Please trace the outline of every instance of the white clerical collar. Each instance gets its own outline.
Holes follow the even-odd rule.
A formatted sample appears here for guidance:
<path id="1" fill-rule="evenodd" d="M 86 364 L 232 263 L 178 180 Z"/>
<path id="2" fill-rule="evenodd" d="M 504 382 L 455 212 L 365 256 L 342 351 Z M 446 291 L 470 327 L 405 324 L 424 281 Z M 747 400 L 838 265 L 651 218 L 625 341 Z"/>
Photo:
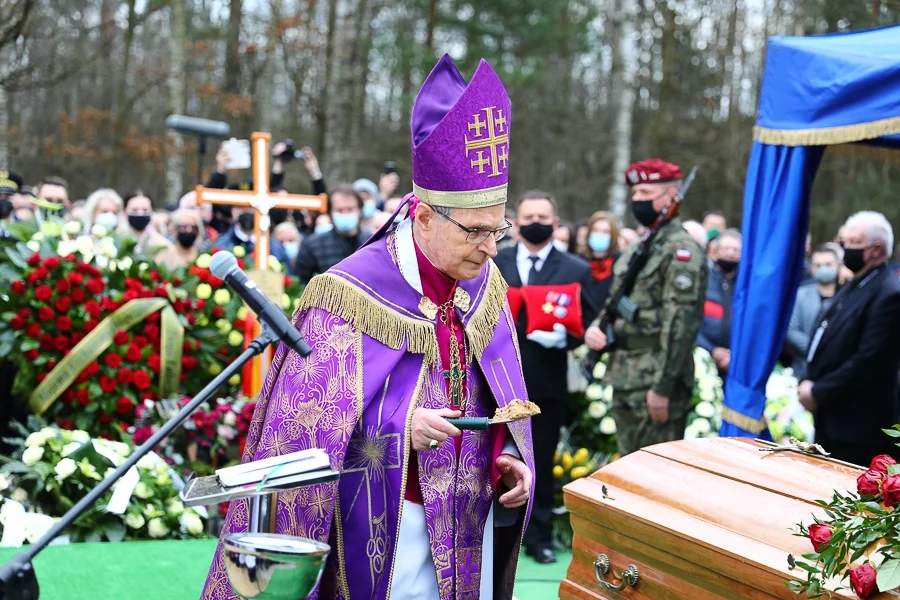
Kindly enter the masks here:
<path id="1" fill-rule="evenodd" d="M 397 255 L 401 273 L 408 284 L 420 294 L 424 294 L 421 280 L 412 228 L 412 218 L 407 218 L 400 223 L 395 230 L 397 248 Z"/>
<path id="2" fill-rule="evenodd" d="M 238 226 L 234 226 L 233 230 L 235 237 L 244 242 L 254 241 L 254 236 L 244 233 Z"/>

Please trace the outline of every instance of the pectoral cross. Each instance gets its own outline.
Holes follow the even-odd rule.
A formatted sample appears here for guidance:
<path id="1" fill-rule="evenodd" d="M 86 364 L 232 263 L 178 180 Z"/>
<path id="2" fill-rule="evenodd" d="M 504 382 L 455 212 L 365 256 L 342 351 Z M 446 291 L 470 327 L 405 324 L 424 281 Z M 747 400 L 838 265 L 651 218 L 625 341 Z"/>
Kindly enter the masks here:
<path id="1" fill-rule="evenodd" d="M 458 409 L 462 406 L 463 387 L 463 383 L 465 379 L 465 370 L 461 368 L 461 365 L 455 364 L 451 361 L 451 365 L 450 370 L 443 371 L 443 376 L 449 382 L 451 408 Z M 456 344 L 456 340 L 451 338 L 451 344 Z"/>

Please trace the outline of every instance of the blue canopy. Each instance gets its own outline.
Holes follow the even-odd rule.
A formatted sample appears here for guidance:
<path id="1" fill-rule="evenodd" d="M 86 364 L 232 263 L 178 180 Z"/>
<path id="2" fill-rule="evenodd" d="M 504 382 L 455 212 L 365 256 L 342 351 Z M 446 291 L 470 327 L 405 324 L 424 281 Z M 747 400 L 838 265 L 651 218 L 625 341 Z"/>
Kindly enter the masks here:
<path id="1" fill-rule="evenodd" d="M 721 436 L 757 436 L 767 431 L 763 417 L 766 383 L 782 348 L 803 269 L 805 242 L 809 221 L 809 192 L 826 146 L 842 144 L 862 144 L 883 150 L 900 149 L 900 25 L 867 31 L 806 37 L 774 37 L 769 39 L 759 105 L 759 113 L 746 179 L 743 210 L 743 250 L 734 299 L 731 342 L 732 356 L 727 382 Z"/>

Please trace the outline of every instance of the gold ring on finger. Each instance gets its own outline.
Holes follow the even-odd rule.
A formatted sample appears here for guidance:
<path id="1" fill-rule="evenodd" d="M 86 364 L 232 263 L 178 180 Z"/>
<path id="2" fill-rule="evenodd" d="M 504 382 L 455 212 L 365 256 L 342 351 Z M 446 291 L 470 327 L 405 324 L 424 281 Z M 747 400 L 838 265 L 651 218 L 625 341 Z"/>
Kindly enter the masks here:
<path id="1" fill-rule="evenodd" d="M 429 444 L 429 449 L 433 450 L 437 449 L 440 445 L 440 444 L 441 443 L 436 440 L 432 439 Z"/>

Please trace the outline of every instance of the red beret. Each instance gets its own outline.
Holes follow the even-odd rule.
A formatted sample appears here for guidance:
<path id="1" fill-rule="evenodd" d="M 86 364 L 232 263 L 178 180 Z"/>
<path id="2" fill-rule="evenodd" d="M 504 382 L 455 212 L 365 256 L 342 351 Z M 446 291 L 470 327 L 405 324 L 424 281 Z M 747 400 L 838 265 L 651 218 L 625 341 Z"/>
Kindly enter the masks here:
<path id="1" fill-rule="evenodd" d="M 660 159 L 648 159 L 631 164 L 625 172 L 625 180 L 628 185 L 635 185 L 641 183 L 659 183 L 677 180 L 682 177 L 681 170 L 678 166 L 664 161 Z"/>

